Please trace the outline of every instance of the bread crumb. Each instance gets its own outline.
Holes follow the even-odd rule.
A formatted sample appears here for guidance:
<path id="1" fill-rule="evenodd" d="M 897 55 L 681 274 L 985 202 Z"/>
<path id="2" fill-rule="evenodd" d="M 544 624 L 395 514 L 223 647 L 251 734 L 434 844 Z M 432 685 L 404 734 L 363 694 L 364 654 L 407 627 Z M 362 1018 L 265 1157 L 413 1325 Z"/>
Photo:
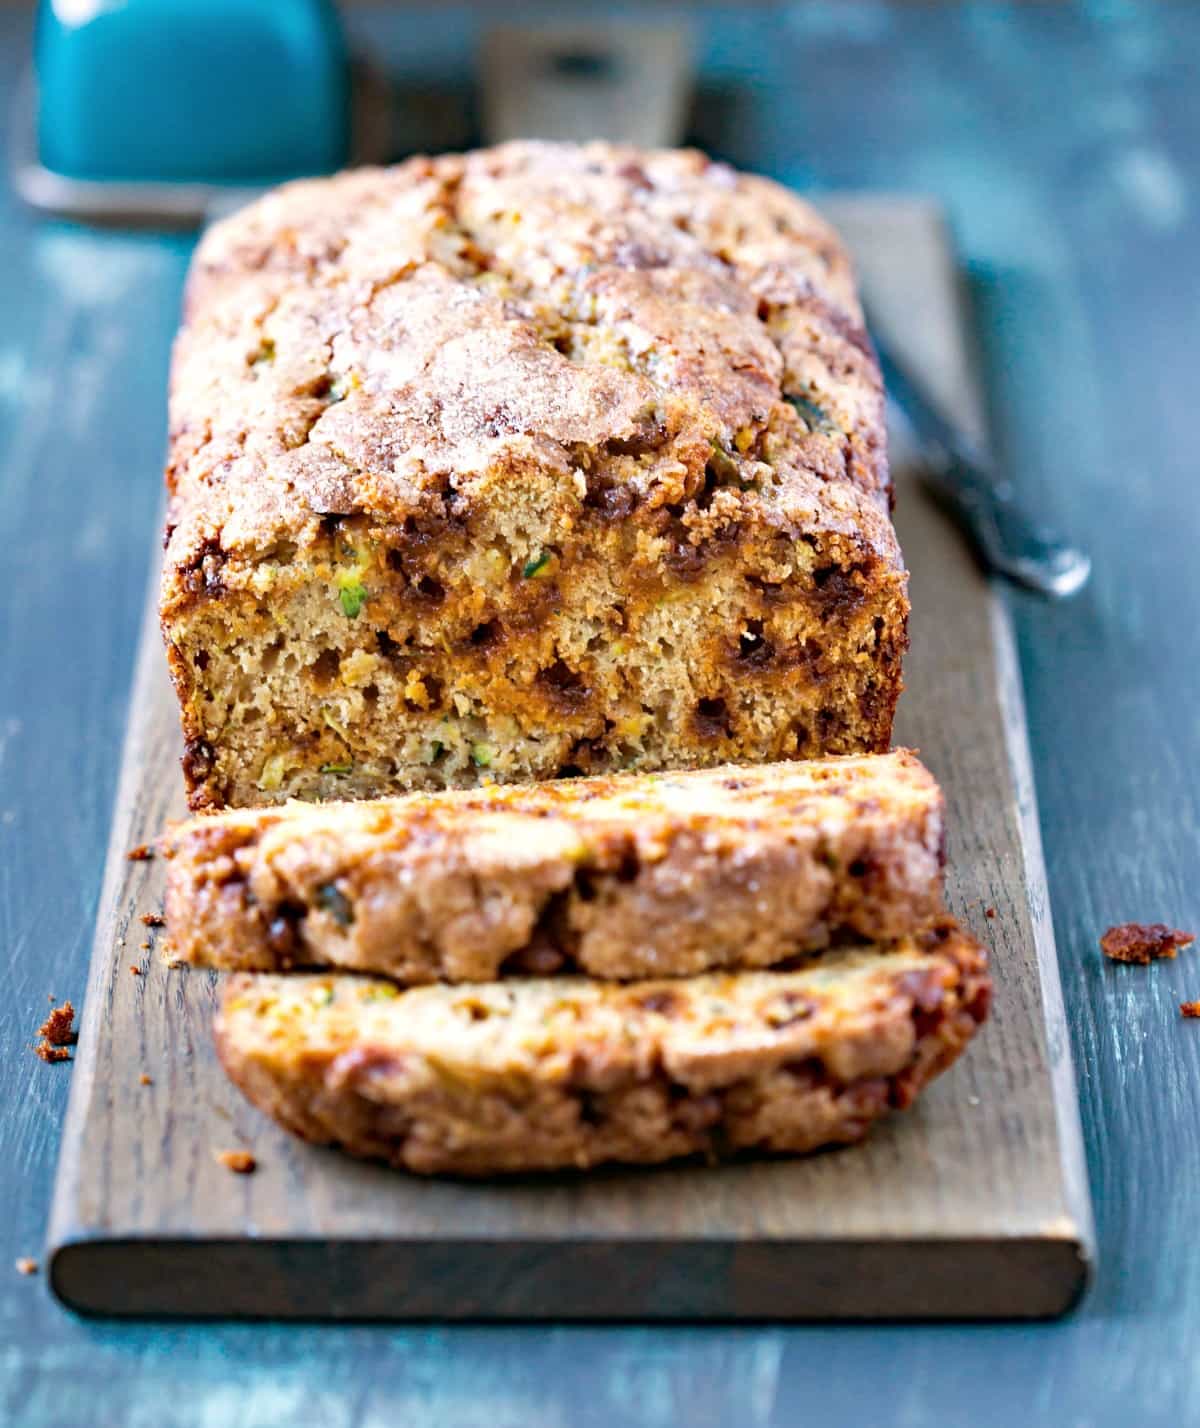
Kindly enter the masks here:
<path id="1" fill-rule="evenodd" d="M 254 1156 L 250 1152 L 243 1150 L 225 1150 L 214 1153 L 217 1162 L 232 1172 L 239 1174 L 247 1174 L 252 1172 L 256 1169 L 257 1163 Z"/>
<path id="2" fill-rule="evenodd" d="M 139 944 L 140 950 L 150 950 L 151 944 L 149 940 L 144 940 Z"/>
<path id="3" fill-rule="evenodd" d="M 1200 1018 L 1200 1000 L 1195 1000 L 1180 1003 L 1180 1011 L 1183 1017 L 1188 1018 Z"/>
<path id="4" fill-rule="evenodd" d="M 146 913 L 141 915 L 140 921 L 147 927 L 160 927 L 165 925 L 165 919 L 162 915 L 155 913 Z"/>
<path id="5" fill-rule="evenodd" d="M 48 994 L 48 1002 L 52 1004 L 57 1000 L 55 994 Z"/>
<path id="6" fill-rule="evenodd" d="M 143 843 L 128 851 L 126 856 L 129 861 L 148 861 L 153 859 L 155 855 L 153 848 L 148 844 Z"/>
<path id="7" fill-rule="evenodd" d="M 15 1267 L 18 1273 L 26 1276 L 30 1276 L 36 1274 L 39 1268 L 38 1263 L 34 1258 L 28 1257 L 21 1257 L 16 1259 L 15 1263 Z"/>
<path id="8" fill-rule="evenodd" d="M 43 1040 L 35 1045 L 35 1054 L 44 1062 L 52 1064 L 72 1059 L 68 1050 L 64 1047 L 52 1045 L 49 1041 Z"/>
<path id="9" fill-rule="evenodd" d="M 143 1086 L 148 1086 L 153 1084 L 152 1078 L 147 1074 L 143 1072 L 139 1077 L 139 1084 Z"/>
<path id="10" fill-rule="evenodd" d="M 137 976 L 142 975 L 142 970 L 137 964 L 131 964 L 129 970 L 132 975 Z"/>
<path id="11" fill-rule="evenodd" d="M 993 906 L 988 906 L 985 910 L 985 917 L 993 921 L 997 916 L 997 909 Z"/>
<path id="12" fill-rule="evenodd" d="M 1164 923 L 1144 924 L 1131 922 L 1109 928 L 1100 939 L 1100 946 L 1105 956 L 1114 961 L 1147 964 L 1154 960 L 1175 958 L 1178 951 L 1191 945 L 1195 939 L 1195 934 L 1167 927 Z"/>
<path id="13" fill-rule="evenodd" d="M 66 1046 L 74 1043 L 76 1039 L 72 1026 L 75 1014 L 73 1005 L 69 1000 L 51 1011 L 38 1030 L 38 1035 L 54 1046 Z"/>

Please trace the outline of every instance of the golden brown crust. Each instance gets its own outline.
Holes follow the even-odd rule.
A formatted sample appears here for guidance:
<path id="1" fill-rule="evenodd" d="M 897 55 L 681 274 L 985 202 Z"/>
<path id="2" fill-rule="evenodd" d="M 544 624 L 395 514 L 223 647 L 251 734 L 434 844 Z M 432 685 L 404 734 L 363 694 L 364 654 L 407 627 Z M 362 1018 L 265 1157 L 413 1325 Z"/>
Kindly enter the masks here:
<path id="1" fill-rule="evenodd" d="M 168 929 L 177 954 L 196 965 L 268 972 L 305 964 L 387 974 L 403 983 L 488 980 L 512 972 L 545 974 L 575 970 L 606 978 L 682 976 L 717 968 L 768 966 L 849 936 L 869 940 L 896 937 L 930 920 L 941 908 L 944 803 L 933 779 L 912 753 L 892 754 L 656 775 L 636 775 L 423 795 L 373 802 L 323 804 L 200 815 L 166 833 Z"/>
<path id="2" fill-rule="evenodd" d="M 710 1157 L 752 1150 L 794 1153 L 857 1140 L 888 1108 L 909 1106 L 926 1082 L 956 1059 L 986 1017 L 991 987 L 982 950 L 947 918 L 918 936 L 881 946 L 830 950 L 796 971 L 719 974 L 678 981 L 608 984 L 573 978 L 533 979 L 463 988 L 431 987 L 399 992 L 393 983 L 342 975 L 298 976 L 237 975 L 228 984 L 216 1026 L 217 1049 L 227 1072 L 253 1102 L 296 1134 L 421 1173 L 483 1174 L 589 1166 L 613 1160 L 645 1164 L 699 1153 Z"/>
<path id="3" fill-rule="evenodd" d="M 881 384 L 841 244 L 813 210 L 783 189 L 687 153 L 519 144 L 285 187 L 210 231 L 197 254 L 172 372 L 170 503 L 161 615 L 187 739 L 185 770 L 194 807 L 473 783 L 482 775 L 518 781 L 571 769 L 680 766 L 886 748 L 905 641 L 905 576 L 890 522 Z"/>

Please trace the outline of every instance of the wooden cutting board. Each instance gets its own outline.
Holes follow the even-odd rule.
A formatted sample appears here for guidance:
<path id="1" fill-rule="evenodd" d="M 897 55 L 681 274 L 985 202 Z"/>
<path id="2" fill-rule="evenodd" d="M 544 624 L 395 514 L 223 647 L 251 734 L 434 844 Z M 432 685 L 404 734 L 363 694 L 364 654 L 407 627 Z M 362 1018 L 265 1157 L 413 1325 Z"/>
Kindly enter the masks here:
<path id="1" fill-rule="evenodd" d="M 912 640 L 896 740 L 918 747 L 946 789 L 951 835 L 950 904 L 993 948 L 995 1014 L 966 1057 L 912 1111 L 883 1124 L 865 1146 L 796 1160 L 606 1172 L 485 1184 L 422 1181 L 298 1143 L 250 1108 L 223 1078 L 210 1043 L 216 975 L 167 966 L 141 916 L 161 908 L 162 867 L 124 857 L 184 811 L 177 725 L 150 595 L 49 1234 L 50 1283 L 68 1305 L 92 1313 L 415 1318 L 825 1318 L 1055 1315 L 1073 1305 L 1087 1279 L 1091 1240 L 1085 1173 L 1028 757 L 1019 677 L 1007 613 L 952 529 L 922 495 L 897 445 L 898 526 L 912 575 Z M 853 247 L 876 317 L 957 418 L 979 432 L 982 410 L 965 343 L 959 277 L 937 208 L 909 197 L 831 199 L 825 206 Z M 236 1177 L 213 1160 L 215 1150 L 249 1147 L 258 1172 Z"/>

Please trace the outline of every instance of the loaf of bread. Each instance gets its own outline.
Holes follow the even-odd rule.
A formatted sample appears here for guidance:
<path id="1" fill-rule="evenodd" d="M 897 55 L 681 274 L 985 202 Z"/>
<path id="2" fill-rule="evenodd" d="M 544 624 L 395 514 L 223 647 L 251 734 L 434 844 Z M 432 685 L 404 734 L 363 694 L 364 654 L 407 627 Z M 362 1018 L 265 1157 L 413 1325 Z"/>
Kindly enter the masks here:
<path id="1" fill-rule="evenodd" d="M 173 366 L 162 623 L 186 738 L 185 770 L 192 807 L 208 808 L 587 774 L 773 760 L 887 748 L 906 641 L 906 576 L 891 525 L 881 383 L 842 244 L 815 211 L 784 189 L 690 153 L 524 143 L 285 186 L 208 231 L 193 264 Z"/>
<path id="2" fill-rule="evenodd" d="M 342 974 L 236 975 L 228 984 L 216 1026 L 217 1050 L 227 1071 L 252 1102 L 299 1136 L 418 1172 L 473 1174 L 590 1166 L 607 1160 L 646 1164 L 697 1153 L 719 1156 L 746 1150 L 797 1152 L 858 1140 L 889 1107 L 907 1107 L 927 1081 L 954 1061 L 986 1015 L 990 988 L 983 951 L 948 919 L 890 945 L 827 950 L 800 970 L 713 974 L 684 980 L 613 984 L 572 977 L 521 979 L 467 988 L 440 986 L 398 991 L 394 983 Z"/>
<path id="3" fill-rule="evenodd" d="M 196 965 L 267 972 L 307 964 L 381 973 L 403 983 L 481 981 L 513 973 L 583 972 L 609 980 L 685 975 L 716 969 L 770 966 L 841 939 L 877 940 L 897 937 L 930 921 L 942 909 L 943 801 L 933 778 L 912 753 L 898 753 L 661 774 L 628 775 L 403 796 L 379 801 L 302 804 L 197 816 L 166 834 L 168 930 L 175 953 Z"/>

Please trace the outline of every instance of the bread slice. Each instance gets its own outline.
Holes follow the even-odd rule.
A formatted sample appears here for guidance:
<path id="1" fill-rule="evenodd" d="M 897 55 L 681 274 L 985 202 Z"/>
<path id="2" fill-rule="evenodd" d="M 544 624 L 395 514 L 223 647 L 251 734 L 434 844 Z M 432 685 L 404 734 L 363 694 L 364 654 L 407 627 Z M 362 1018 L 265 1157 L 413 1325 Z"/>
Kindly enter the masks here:
<path id="1" fill-rule="evenodd" d="M 194 259 L 171 373 L 169 496 L 160 616 L 182 715 L 189 800 L 196 809 L 551 778 L 566 773 L 707 766 L 888 748 L 906 641 L 907 577 L 890 518 L 883 389 L 843 244 L 815 210 L 784 188 L 692 153 L 526 142 L 287 185 L 210 228 Z"/>
<path id="2" fill-rule="evenodd" d="M 771 965 L 844 936 L 873 940 L 898 936 L 928 921 L 941 907 L 944 802 L 935 782 L 912 752 L 653 775 L 636 775 L 402 797 L 378 802 L 302 804 L 197 817 L 168 832 L 167 922 L 176 953 L 193 964 L 243 970 L 282 970 L 295 965 L 331 966 L 385 974 L 409 985 L 434 980 L 487 981 L 499 975 L 577 970 L 610 979 L 688 975 L 712 969 Z"/>
<path id="3" fill-rule="evenodd" d="M 238 975 L 229 982 L 216 1024 L 217 1049 L 227 1072 L 253 1103 L 297 1135 L 416 1172 L 472 1175 L 589 1166 L 608 1161 L 648 1163 L 699 1153 L 712 1157 L 750 1150 L 797 1152 L 858 1140 L 888 1108 L 909 1106 L 925 1083 L 955 1060 L 986 1016 L 991 988 L 981 948 L 947 918 L 919 934 L 887 945 L 841 948 L 818 955 L 800 970 L 705 975 L 690 980 L 613 984 L 572 977 L 517 980 L 468 988 L 441 986 L 400 991 L 390 982 L 344 975 Z"/>

